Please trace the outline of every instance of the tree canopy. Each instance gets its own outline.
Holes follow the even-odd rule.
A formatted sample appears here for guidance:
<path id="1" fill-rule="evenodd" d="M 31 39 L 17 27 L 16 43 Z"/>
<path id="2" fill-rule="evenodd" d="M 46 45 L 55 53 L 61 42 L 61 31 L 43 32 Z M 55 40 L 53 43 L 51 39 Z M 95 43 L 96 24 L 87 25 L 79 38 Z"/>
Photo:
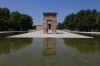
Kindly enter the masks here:
<path id="1" fill-rule="evenodd" d="M 63 22 L 62 21 L 63 28 L 74 29 L 72 30 L 86 31 L 100 31 L 100 12 L 99 12 L 95 9 L 91 10 L 87 9 L 88 10 L 80 10 L 80 11 L 76 13 L 72 13 L 66 16 Z M 61 25 L 58 25 L 58 27 L 61 27 Z"/>
<path id="2" fill-rule="evenodd" d="M 21 14 L 20 12 L 16 11 L 10 12 L 10 10 L 8 8 L 4 7 L 5 8 L 0 8 L 0 31 L 9 30 L 27 30 L 32 28 L 33 22 L 33 18 L 27 14 Z"/>
<path id="3" fill-rule="evenodd" d="M 60 21 L 57 26 L 58 29 L 63 29 L 64 28 L 62 23 Z"/>

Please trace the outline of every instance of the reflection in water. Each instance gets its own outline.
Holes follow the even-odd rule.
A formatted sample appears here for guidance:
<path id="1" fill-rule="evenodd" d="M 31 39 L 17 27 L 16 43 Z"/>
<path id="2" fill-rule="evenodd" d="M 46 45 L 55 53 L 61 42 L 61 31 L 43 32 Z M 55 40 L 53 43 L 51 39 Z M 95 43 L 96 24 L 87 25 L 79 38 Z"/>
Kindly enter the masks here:
<path id="1" fill-rule="evenodd" d="M 15 35 L 11 33 L 7 33 L 9 34 L 0 34 L 0 55 L 4 53 L 5 54 L 6 54 L 10 53 L 11 49 L 14 50 L 18 51 L 19 49 L 27 47 L 31 44 L 32 44 L 33 39 L 27 38 L 29 39 L 25 38 L 4 38 L 10 35 Z"/>
<path id="2" fill-rule="evenodd" d="M 100 56 L 100 36 L 94 35 L 91 36 L 95 38 L 91 39 L 77 39 L 79 38 L 75 39 L 63 39 L 65 44 L 67 44 L 65 45 L 73 49 L 75 48 L 77 50 L 81 53 L 90 54 L 96 54 L 94 53 L 98 52 Z"/>
<path id="3" fill-rule="evenodd" d="M 100 51 L 99 46 L 100 48 L 100 41 L 99 43 L 100 36 L 99 38 L 95 37 L 94 39 L 63 39 L 49 38 L 43 38 L 45 39 L 39 38 L 34 38 L 34 42 L 32 42 L 32 39 L 9 39 L 3 38 L 1 37 L 0 39 L 0 53 L 3 55 L 0 55 L 0 66 L 100 66 L 100 55 L 99 57 L 98 53 L 92 54 L 88 54 L 91 52 L 98 52 Z M 8 54 L 3 54 L 5 53 L 10 53 Z M 83 53 L 88 53 L 86 54 L 81 54 Z M 75 49 L 70 49 L 73 48 L 77 48 Z M 18 51 L 13 51 L 13 50 L 17 50 Z M 4 35 L 0 35 L 0 36 L 2 36 Z M 67 48 L 69 47 L 72 47 L 70 48 Z M 25 49 L 20 49 L 23 48 Z M 64 43 L 63 41 L 64 40 Z M 67 47 L 66 46 L 67 46 L 69 46 Z M 26 47 L 28 48 L 25 48 Z"/>
<path id="4" fill-rule="evenodd" d="M 44 50 L 43 55 L 45 56 L 49 56 L 56 55 L 56 43 L 57 39 L 55 38 L 45 38 L 43 39 L 44 43 Z"/>

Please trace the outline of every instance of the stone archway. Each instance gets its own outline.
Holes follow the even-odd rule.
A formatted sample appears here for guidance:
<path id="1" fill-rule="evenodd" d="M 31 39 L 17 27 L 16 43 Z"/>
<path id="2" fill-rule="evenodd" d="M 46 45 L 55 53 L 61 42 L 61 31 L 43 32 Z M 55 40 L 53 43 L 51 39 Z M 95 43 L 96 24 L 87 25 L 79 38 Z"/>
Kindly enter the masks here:
<path id="1" fill-rule="evenodd" d="M 44 15 L 43 30 L 44 34 L 48 34 L 48 30 L 51 30 L 53 34 L 56 34 L 57 23 L 56 18 L 57 13 L 55 12 L 50 13 L 52 12 L 46 12 L 42 14 Z"/>

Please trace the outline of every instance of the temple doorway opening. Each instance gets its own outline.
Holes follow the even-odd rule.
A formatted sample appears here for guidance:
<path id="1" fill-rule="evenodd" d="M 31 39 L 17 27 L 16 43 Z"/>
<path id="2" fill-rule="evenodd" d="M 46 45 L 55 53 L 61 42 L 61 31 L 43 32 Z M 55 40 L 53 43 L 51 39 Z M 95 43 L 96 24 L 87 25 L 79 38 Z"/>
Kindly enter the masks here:
<path id="1" fill-rule="evenodd" d="M 51 24 L 48 24 L 48 29 L 51 30 Z"/>

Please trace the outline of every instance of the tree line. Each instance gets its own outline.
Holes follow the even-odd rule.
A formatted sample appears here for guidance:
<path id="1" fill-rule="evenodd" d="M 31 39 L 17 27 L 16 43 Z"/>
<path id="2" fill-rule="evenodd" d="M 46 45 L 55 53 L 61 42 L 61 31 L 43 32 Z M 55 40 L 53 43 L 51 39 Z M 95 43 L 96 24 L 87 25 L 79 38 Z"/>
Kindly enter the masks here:
<path id="1" fill-rule="evenodd" d="M 58 29 L 69 29 L 73 30 L 86 31 L 100 31 L 100 11 L 95 10 L 97 9 L 91 9 L 93 10 L 86 9 L 88 10 L 81 10 L 76 13 L 72 13 L 66 16 L 63 22 L 61 23 L 60 21 L 58 24 Z"/>
<path id="2" fill-rule="evenodd" d="M 27 30 L 32 28 L 33 22 L 33 18 L 27 14 L 21 14 L 21 13 L 17 11 L 9 12 L 11 11 L 7 8 L 5 7 L 1 8 L 0 6 L 0 31 L 9 30 L 15 30 L 13 31 L 22 30 Z"/>

